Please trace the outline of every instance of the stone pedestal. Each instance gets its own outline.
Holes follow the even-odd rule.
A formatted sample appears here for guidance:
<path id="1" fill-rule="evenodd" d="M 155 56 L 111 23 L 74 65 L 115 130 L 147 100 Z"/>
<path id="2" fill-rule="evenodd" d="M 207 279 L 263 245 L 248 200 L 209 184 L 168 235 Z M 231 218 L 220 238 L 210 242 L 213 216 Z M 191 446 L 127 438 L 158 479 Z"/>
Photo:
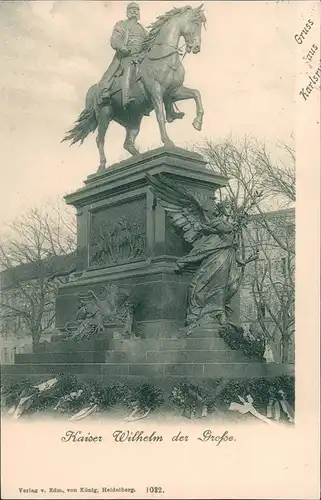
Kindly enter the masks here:
<path id="1" fill-rule="evenodd" d="M 190 189 L 201 199 L 202 203 L 211 205 L 214 191 L 227 184 L 227 179 L 206 168 L 205 163 L 200 155 L 177 148 L 169 150 L 161 148 L 109 167 L 105 172 L 89 176 L 84 187 L 66 197 L 66 202 L 76 207 L 78 220 L 78 246 L 77 271 L 71 281 L 61 286 L 56 303 L 56 326 L 62 328 L 68 322 L 75 320 L 80 304 L 80 295 L 86 295 L 90 291 L 99 296 L 101 288 L 115 284 L 128 294 L 133 305 L 134 333 L 142 338 L 124 338 L 117 325 L 103 332 L 101 338 L 93 338 L 87 341 L 61 341 L 58 336 L 53 341 L 35 346 L 32 354 L 15 355 L 15 365 L 6 367 L 6 374 L 44 379 L 59 372 L 72 373 L 82 378 L 115 379 L 137 380 L 146 379 L 168 384 L 172 380 L 210 381 L 214 379 L 238 379 L 275 376 L 294 371 L 287 365 L 268 365 L 232 349 L 220 338 L 218 325 L 196 328 L 190 337 L 186 337 L 184 326 L 187 302 L 187 292 L 193 271 L 179 275 L 174 272 L 176 259 L 190 249 L 179 233 L 175 231 L 164 210 L 155 198 L 145 177 L 147 172 L 153 175 L 161 174 Z"/>
<path id="2" fill-rule="evenodd" d="M 206 168 L 204 159 L 198 154 L 177 148 L 168 150 L 160 148 L 108 167 L 105 172 L 88 176 L 84 187 L 65 197 L 67 203 L 76 207 L 78 222 L 78 249 L 77 270 L 79 277 L 61 287 L 56 304 L 56 324 L 58 328 L 74 319 L 79 306 L 78 295 L 90 290 L 98 294 L 104 285 L 112 283 L 127 291 L 134 305 L 134 327 L 138 334 L 146 338 L 159 338 L 175 336 L 178 328 L 184 326 L 187 298 L 187 291 L 191 276 L 190 272 L 179 276 L 174 272 L 176 259 L 188 251 L 189 247 L 183 239 L 181 234 L 174 229 L 167 215 L 154 196 L 145 177 L 146 173 L 163 175 L 194 192 L 205 205 L 212 203 L 211 199 L 216 189 L 226 185 L 227 179 Z"/>

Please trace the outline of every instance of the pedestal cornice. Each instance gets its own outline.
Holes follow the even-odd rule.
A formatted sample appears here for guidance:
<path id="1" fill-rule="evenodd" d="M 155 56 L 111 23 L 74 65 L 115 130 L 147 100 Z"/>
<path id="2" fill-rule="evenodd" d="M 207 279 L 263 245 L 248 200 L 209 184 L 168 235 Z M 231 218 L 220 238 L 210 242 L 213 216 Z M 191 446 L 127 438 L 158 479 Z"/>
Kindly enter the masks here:
<path id="1" fill-rule="evenodd" d="M 159 148 L 115 164 L 107 168 L 105 172 L 89 175 L 84 182 L 85 186 L 72 193 L 65 196 L 66 203 L 76 207 L 80 207 L 100 198 L 106 199 L 111 194 L 121 194 L 128 191 L 128 188 L 134 189 L 138 189 L 148 184 L 144 175 L 148 172 L 153 174 L 162 173 L 169 174 L 176 179 L 192 186 L 196 180 L 199 185 L 204 185 L 204 187 L 212 186 L 213 190 L 225 186 L 228 182 L 227 178 L 206 167 L 206 163 L 202 156 L 197 153 L 178 148 L 169 149 L 163 148 Z"/>

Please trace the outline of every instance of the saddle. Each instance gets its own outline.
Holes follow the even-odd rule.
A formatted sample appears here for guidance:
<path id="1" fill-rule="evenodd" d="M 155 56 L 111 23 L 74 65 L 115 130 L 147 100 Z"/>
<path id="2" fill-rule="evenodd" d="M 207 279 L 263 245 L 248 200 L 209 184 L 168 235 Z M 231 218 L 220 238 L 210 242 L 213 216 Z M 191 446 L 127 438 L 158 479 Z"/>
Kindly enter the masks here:
<path id="1" fill-rule="evenodd" d="M 130 88 L 130 93 L 134 95 L 135 93 L 134 91 L 137 85 L 141 80 L 141 76 L 139 73 L 139 65 L 134 63 L 131 77 Z M 118 92 L 122 87 L 122 80 L 124 75 L 124 71 L 122 68 L 116 73 L 114 81 L 112 85 L 112 93 Z"/>
<path id="2" fill-rule="evenodd" d="M 139 98 L 140 102 L 142 99 L 142 93 L 145 100 L 147 97 L 146 92 L 139 73 L 139 64 L 134 64 L 131 77 L 130 88 L 130 95 L 133 101 Z M 111 87 L 107 90 L 103 90 L 101 95 L 102 101 L 109 99 L 117 93 L 122 91 L 123 85 L 123 81 L 124 71 L 122 67 L 115 73 Z"/>

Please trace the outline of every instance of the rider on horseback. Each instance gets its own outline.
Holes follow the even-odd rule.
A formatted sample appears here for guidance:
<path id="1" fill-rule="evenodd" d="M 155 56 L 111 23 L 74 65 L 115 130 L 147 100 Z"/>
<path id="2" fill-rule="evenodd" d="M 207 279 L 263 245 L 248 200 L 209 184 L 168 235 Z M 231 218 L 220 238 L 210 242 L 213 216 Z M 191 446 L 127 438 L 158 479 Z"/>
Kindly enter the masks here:
<path id="1" fill-rule="evenodd" d="M 122 91 L 123 105 L 126 109 L 132 101 L 135 101 L 135 97 L 131 93 L 137 66 L 142 60 L 144 56 L 143 48 L 143 41 L 147 38 L 148 34 L 147 30 L 138 22 L 140 18 L 140 9 L 137 3 L 132 2 L 127 5 L 127 20 L 117 22 L 113 30 L 111 38 L 111 46 L 116 52 L 111 64 L 103 76 L 99 84 L 99 88 L 98 105 L 111 96 L 111 87 L 116 77 L 122 75 Z M 176 119 L 184 117 L 184 113 L 175 113 L 172 101 L 167 112 L 167 120 L 171 122 Z"/>

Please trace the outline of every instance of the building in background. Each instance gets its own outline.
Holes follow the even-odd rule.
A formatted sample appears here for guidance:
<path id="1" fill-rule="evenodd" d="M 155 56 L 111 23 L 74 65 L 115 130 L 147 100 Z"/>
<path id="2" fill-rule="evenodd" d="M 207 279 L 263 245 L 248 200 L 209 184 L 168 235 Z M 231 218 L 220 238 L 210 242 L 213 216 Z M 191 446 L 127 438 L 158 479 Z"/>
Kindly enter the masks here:
<path id="1" fill-rule="evenodd" d="M 24 353 L 32 351 L 33 342 L 49 340 L 55 328 L 55 304 L 56 296 L 59 285 L 69 279 L 70 275 L 74 270 L 75 252 L 67 255 L 55 256 L 44 262 L 43 261 L 28 263 L 3 271 L 0 275 L 0 338 L 1 342 L 0 361 L 5 364 L 14 362 L 14 354 Z"/>

